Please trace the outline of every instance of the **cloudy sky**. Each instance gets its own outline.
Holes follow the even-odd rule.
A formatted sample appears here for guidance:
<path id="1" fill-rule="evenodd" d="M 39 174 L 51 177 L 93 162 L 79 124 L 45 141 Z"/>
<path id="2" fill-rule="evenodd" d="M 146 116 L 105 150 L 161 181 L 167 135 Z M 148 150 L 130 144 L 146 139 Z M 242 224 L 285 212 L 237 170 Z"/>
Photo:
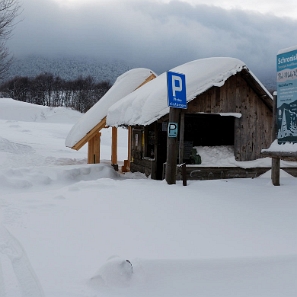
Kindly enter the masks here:
<path id="1" fill-rule="evenodd" d="M 297 7 L 296 0 L 268 0 L 185 0 L 181 1 L 159 0 L 19 0 L 22 7 L 21 21 L 17 24 L 13 35 L 8 44 L 10 50 L 16 57 L 33 54 L 46 55 L 63 55 L 95 57 L 104 60 L 122 60 L 134 67 L 147 67 L 159 73 L 181 64 L 195 59 L 216 56 L 226 56 L 238 58 L 245 62 L 256 75 L 261 76 L 275 71 L 275 65 L 276 55 L 279 49 L 286 48 L 297 44 Z"/>

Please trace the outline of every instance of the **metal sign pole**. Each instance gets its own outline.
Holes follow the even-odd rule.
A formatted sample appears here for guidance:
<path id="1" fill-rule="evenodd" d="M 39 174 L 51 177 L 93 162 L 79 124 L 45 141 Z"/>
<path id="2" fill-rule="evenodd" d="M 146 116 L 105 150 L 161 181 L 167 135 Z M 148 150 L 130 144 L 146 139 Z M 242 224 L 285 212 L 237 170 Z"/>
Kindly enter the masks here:
<path id="1" fill-rule="evenodd" d="M 168 105 L 170 109 L 169 114 L 168 132 L 167 143 L 167 157 L 165 178 L 168 184 L 176 184 L 177 157 L 178 147 L 178 130 L 180 122 L 180 113 L 181 109 L 187 108 L 186 91 L 185 75 L 180 73 L 171 72 L 167 72 L 167 79 L 168 101 Z"/>
<path id="2" fill-rule="evenodd" d="M 174 125 L 171 123 L 179 123 L 179 119 L 180 109 L 170 107 L 169 118 L 168 132 L 167 145 L 167 154 L 166 171 L 165 178 L 168 184 L 176 184 L 176 179 L 177 157 L 177 134 L 176 137 L 170 137 L 170 129 L 174 130 L 174 127 L 169 127 Z"/>

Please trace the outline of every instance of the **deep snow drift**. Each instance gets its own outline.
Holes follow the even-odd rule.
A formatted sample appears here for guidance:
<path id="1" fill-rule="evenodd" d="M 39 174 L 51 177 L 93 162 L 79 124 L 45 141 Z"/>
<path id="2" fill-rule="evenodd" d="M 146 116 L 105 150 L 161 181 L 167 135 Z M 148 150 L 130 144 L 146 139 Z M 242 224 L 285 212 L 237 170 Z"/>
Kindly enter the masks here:
<path id="1" fill-rule="evenodd" d="M 10 99 L 0 99 L 0 254 L 0 297 L 34 296 L 62 297 L 111 296 L 151 296 L 256 297 L 292 297 L 297 295 L 297 197 L 297 179 L 282 173 L 280 187 L 272 187 L 269 172 L 260 178 L 205 181 L 189 181 L 188 186 L 183 188 L 181 181 L 170 187 L 163 181 L 153 181 L 138 173 L 122 175 L 113 171 L 109 164 L 111 139 L 109 130 L 103 129 L 101 153 L 102 164 L 86 165 L 86 147 L 77 152 L 65 147 L 64 141 L 72 126 L 81 117 L 79 113 L 61 108 L 54 109 L 17 102 Z M 126 158 L 127 135 L 125 130 L 119 130 L 119 161 Z M 214 156 L 204 155 L 210 162 Z"/>

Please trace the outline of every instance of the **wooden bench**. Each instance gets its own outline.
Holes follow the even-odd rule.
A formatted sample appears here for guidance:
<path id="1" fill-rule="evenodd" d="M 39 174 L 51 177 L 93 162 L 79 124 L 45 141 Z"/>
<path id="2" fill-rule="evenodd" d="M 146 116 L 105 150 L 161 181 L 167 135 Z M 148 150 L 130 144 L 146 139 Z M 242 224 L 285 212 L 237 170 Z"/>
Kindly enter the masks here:
<path id="1" fill-rule="evenodd" d="M 265 151 L 265 150 L 260 153 L 265 157 L 271 157 L 272 159 L 271 176 L 272 182 L 274 186 L 280 186 L 280 160 L 284 158 L 289 158 L 293 160 L 297 160 L 297 151 Z"/>

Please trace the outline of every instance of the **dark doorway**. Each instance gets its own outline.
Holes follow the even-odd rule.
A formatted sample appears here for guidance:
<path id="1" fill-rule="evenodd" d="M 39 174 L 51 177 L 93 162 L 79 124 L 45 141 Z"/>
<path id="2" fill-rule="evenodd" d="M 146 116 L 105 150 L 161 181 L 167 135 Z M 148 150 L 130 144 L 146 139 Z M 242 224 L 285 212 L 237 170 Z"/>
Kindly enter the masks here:
<path id="1" fill-rule="evenodd" d="M 158 135 L 157 136 L 157 149 L 156 168 L 156 179 L 158 180 L 162 180 L 163 178 L 163 165 L 166 161 L 167 149 L 167 128 L 166 123 L 158 123 L 157 130 Z"/>
<path id="2" fill-rule="evenodd" d="M 234 145 L 234 117 L 230 116 L 222 116 L 215 114 L 197 114 L 193 115 L 185 115 L 185 128 L 184 137 L 185 141 L 189 141 L 193 142 L 193 146 L 213 146 L 230 145 Z"/>

